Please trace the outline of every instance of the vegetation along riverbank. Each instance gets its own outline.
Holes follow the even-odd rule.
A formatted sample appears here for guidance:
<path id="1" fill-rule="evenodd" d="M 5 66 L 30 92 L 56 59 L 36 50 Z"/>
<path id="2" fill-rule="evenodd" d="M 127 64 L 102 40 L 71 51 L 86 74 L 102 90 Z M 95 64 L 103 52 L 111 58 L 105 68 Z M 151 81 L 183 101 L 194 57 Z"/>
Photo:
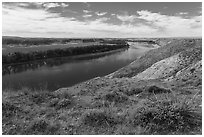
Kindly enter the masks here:
<path id="1" fill-rule="evenodd" d="M 100 39 L 59 39 L 37 38 L 19 38 L 7 37 L 3 37 L 3 50 L 2 61 L 3 65 L 8 64 L 19 63 L 44 59 L 60 57 L 70 57 L 78 55 L 93 54 L 107 52 L 115 50 L 127 48 L 129 47 L 128 43 L 124 40 L 116 39 L 112 39 L 108 40 Z"/>

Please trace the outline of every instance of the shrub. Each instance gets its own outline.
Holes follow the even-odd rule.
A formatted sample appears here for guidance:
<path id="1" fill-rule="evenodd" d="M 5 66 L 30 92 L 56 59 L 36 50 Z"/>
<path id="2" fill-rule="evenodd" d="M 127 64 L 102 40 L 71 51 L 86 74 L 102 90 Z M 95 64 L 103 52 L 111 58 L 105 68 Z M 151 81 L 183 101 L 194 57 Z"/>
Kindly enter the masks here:
<path id="1" fill-rule="evenodd" d="M 49 124 L 48 123 L 48 122 L 42 119 L 36 119 L 38 120 L 34 120 L 31 124 L 30 129 L 34 132 L 44 132 L 47 128 Z"/>
<path id="2" fill-rule="evenodd" d="M 140 88 L 134 88 L 129 90 L 125 93 L 125 94 L 129 96 L 135 95 L 140 93 L 144 91 Z"/>
<path id="3" fill-rule="evenodd" d="M 132 120 L 134 125 L 140 126 L 146 129 L 146 131 L 150 134 L 158 134 L 176 133 L 180 133 L 187 134 L 187 132 L 191 131 L 199 127 L 201 127 L 202 123 L 202 115 L 197 112 L 195 107 L 192 102 L 184 98 L 177 98 L 175 97 L 173 98 L 161 100 L 150 100 L 144 105 L 136 109 L 133 120 Z"/>
<path id="4" fill-rule="evenodd" d="M 25 132 L 27 132 L 24 134 L 56 134 L 60 127 L 60 124 L 58 123 L 51 123 L 48 121 L 44 119 L 40 118 L 38 118 L 34 119 L 33 121 L 31 121 L 30 125 L 26 128 Z"/>
<path id="5" fill-rule="evenodd" d="M 82 120 L 83 124 L 90 126 L 96 127 L 100 126 L 104 126 L 104 127 L 108 126 L 109 127 L 114 125 L 118 123 L 119 122 L 117 118 L 109 111 L 108 110 L 96 109 L 90 109 L 92 110 L 88 110 L 84 115 L 83 113 Z"/>
<path id="6" fill-rule="evenodd" d="M 31 93 L 30 97 L 29 97 L 31 101 L 39 105 L 40 104 L 46 102 L 46 101 L 51 99 L 56 97 L 55 96 L 52 92 L 44 91 L 46 92 L 41 92 Z"/>
<path id="7" fill-rule="evenodd" d="M 48 104 L 49 107 L 56 107 L 59 101 L 59 99 L 58 98 L 54 98 L 50 100 Z"/>
<path id="8" fill-rule="evenodd" d="M 58 110 L 59 109 L 63 108 L 67 108 L 71 107 L 72 103 L 72 100 L 68 99 L 64 99 L 60 101 L 59 101 L 57 105 Z"/>
<path id="9" fill-rule="evenodd" d="M 171 90 L 163 88 L 158 87 L 154 85 L 152 86 L 151 86 L 147 89 L 149 93 L 159 94 L 164 93 L 170 93 L 171 91 Z"/>
<path id="10" fill-rule="evenodd" d="M 73 101 L 72 95 L 66 92 L 61 92 L 57 93 L 53 93 L 53 94 L 55 97 L 56 98 L 52 98 L 48 103 L 48 106 L 51 107 L 55 107 L 57 109 L 66 108 L 70 108 L 74 103 L 74 99 Z"/>
<path id="11" fill-rule="evenodd" d="M 2 116 L 6 118 L 10 118 L 11 117 L 19 112 L 21 112 L 21 109 L 18 107 L 8 102 L 3 102 L 2 105 Z"/>
<path id="12" fill-rule="evenodd" d="M 128 97 L 125 95 L 121 93 L 115 92 L 111 92 L 107 94 L 104 96 L 104 98 L 105 100 L 111 102 L 119 103 L 123 103 L 128 100 Z"/>

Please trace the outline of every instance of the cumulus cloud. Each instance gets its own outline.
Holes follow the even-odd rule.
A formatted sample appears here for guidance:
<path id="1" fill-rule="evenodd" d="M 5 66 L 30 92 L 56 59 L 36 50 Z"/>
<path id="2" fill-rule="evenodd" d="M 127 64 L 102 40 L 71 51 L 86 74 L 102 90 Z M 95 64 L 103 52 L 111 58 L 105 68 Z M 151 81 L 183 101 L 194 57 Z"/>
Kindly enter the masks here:
<path id="1" fill-rule="evenodd" d="M 183 15 L 187 15 L 189 13 L 187 12 L 180 12 L 177 14 Z"/>
<path id="2" fill-rule="evenodd" d="M 83 10 L 84 13 L 91 13 L 92 11 L 87 10 Z"/>
<path id="3" fill-rule="evenodd" d="M 101 16 L 106 15 L 108 13 L 106 12 L 95 12 L 96 15 Z"/>
<path id="4" fill-rule="evenodd" d="M 44 3 L 42 4 L 44 8 L 45 7 L 47 9 L 58 7 L 63 7 L 64 8 L 69 6 L 69 4 L 63 3 L 52 3 L 48 2 L 50 3 Z"/>
<path id="5" fill-rule="evenodd" d="M 138 15 L 139 13 L 138 19 L 142 19 L 146 21 L 150 24 L 159 28 L 163 28 L 164 32 L 170 36 L 201 36 L 202 32 L 201 31 L 202 29 L 201 16 L 197 16 L 193 17 L 187 19 L 179 16 L 175 16 L 163 15 L 159 13 L 155 13 L 145 10 L 137 11 Z M 194 25 L 198 27 L 195 29 Z"/>
<path id="6" fill-rule="evenodd" d="M 121 20 L 126 21 L 141 20 L 141 22 L 125 24 L 117 25 L 107 23 L 106 21 L 111 19 L 112 15 L 108 18 L 103 17 L 98 17 L 94 20 L 88 20 L 88 16 L 89 17 L 94 16 L 90 14 L 82 15 L 87 19 L 84 21 L 80 21 L 73 17 L 63 17 L 56 13 L 52 13 L 47 10 L 39 8 L 40 9 L 27 9 L 19 7 L 13 8 L 8 8 L 2 7 L 2 29 L 3 35 L 12 35 L 23 36 L 36 37 L 34 36 L 43 37 L 163 37 L 174 36 L 172 37 L 180 36 L 201 36 L 202 20 L 202 16 L 195 16 L 187 19 L 180 16 L 175 16 L 163 15 L 159 13 L 155 13 L 145 10 L 137 11 L 137 15 L 133 15 L 126 17 L 121 18 Z M 52 5 L 48 7 L 54 7 Z"/>
<path id="7" fill-rule="evenodd" d="M 61 7 L 65 7 L 64 8 L 69 6 L 69 4 L 65 3 L 61 3 Z"/>
<path id="8" fill-rule="evenodd" d="M 92 17 L 92 15 L 91 14 L 87 14 L 82 16 L 85 18 Z"/>
<path id="9" fill-rule="evenodd" d="M 29 6 L 29 3 L 21 2 L 23 3 L 18 3 L 18 6 L 26 7 Z"/>
<path id="10" fill-rule="evenodd" d="M 138 16 L 130 15 L 117 15 L 117 18 L 124 22 L 126 21 L 131 22 L 133 22 L 137 17 Z"/>
<path id="11" fill-rule="evenodd" d="M 73 20 L 73 18 L 67 18 L 61 17 L 57 14 L 53 13 L 50 13 L 46 10 L 33 10 L 29 9 L 16 8 L 15 10 L 13 9 L 3 9 L 9 13 L 7 15 L 3 15 L 3 35 L 11 35 L 15 34 L 21 36 L 32 36 L 55 37 L 88 37 L 86 36 L 93 37 L 126 37 L 138 34 L 143 35 L 147 29 L 150 35 L 150 33 L 155 31 L 157 31 L 152 28 L 147 26 L 139 25 L 140 26 L 126 25 L 111 25 L 104 22 L 109 19 L 107 18 L 100 18 L 93 21 L 82 22 L 82 21 Z M 55 33 L 48 33 L 50 32 L 57 32 Z M 30 15 L 34 15 L 35 16 L 30 16 Z M 17 16 L 14 15 L 19 15 Z"/>

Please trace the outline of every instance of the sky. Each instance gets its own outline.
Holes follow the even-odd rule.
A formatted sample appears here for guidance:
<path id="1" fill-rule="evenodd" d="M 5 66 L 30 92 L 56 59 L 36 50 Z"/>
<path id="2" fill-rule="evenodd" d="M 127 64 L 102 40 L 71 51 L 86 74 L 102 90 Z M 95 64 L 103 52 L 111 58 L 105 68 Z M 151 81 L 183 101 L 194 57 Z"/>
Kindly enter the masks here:
<path id="1" fill-rule="evenodd" d="M 148 2 L 143 3 L 141 2 L 2 2 L 2 36 L 40 37 L 65 38 L 126 38 L 149 37 L 202 37 L 202 2 L 152 2 L 154 3 Z"/>

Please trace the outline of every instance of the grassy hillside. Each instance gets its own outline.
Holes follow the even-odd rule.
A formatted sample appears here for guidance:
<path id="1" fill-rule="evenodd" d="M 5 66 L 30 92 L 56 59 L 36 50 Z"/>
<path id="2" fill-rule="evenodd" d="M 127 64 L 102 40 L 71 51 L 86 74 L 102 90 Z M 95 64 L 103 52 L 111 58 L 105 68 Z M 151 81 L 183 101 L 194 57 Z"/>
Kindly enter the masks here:
<path id="1" fill-rule="evenodd" d="M 2 128 L 3 134 L 80 134 L 84 135 L 93 134 L 101 135 L 106 134 L 118 134 L 122 135 L 141 134 L 170 134 L 177 135 L 202 134 L 202 67 L 201 60 L 202 50 L 201 40 L 192 39 L 184 40 L 177 40 L 175 39 L 166 45 L 157 49 L 150 51 L 136 60 L 128 66 L 114 74 L 113 78 L 108 77 L 96 78 L 76 85 L 68 88 L 64 88 L 51 92 L 45 90 L 39 91 L 31 91 L 28 89 L 23 89 L 18 91 L 4 90 L 2 94 Z M 176 71 L 165 77 L 152 79 L 142 79 L 131 77 L 139 75 L 147 69 L 153 65 L 164 59 L 164 60 L 178 54 L 183 67 L 177 67 Z M 161 71 L 163 66 L 159 62 L 157 69 Z"/>
<path id="2" fill-rule="evenodd" d="M 165 45 L 160 48 L 152 50 L 148 52 L 144 55 L 139 58 L 129 65 L 120 70 L 115 73 L 114 73 L 113 77 L 119 77 L 117 78 L 124 77 L 132 77 L 148 68 L 155 63 L 161 60 L 172 56 L 179 53 L 179 52 L 194 48 L 200 48 L 200 50 L 202 46 L 202 42 L 201 39 L 173 39 Z"/>

